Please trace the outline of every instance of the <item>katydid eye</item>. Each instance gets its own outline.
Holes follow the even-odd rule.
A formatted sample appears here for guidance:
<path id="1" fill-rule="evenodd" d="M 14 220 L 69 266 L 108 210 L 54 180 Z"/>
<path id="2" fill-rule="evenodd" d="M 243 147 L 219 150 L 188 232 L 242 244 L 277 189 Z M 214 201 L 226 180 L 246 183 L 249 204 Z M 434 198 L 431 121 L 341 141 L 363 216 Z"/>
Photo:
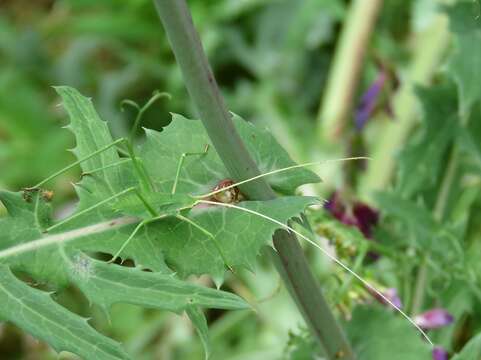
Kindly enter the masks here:
<path id="1" fill-rule="evenodd" d="M 230 179 L 224 179 L 217 184 L 213 190 L 214 192 L 220 190 L 224 188 L 228 188 L 228 189 L 217 193 L 212 196 L 213 200 L 214 201 L 222 203 L 226 203 L 231 204 L 236 203 L 240 201 L 240 193 L 239 188 L 235 186 L 230 188 L 227 187 L 234 185 L 234 181 Z"/>

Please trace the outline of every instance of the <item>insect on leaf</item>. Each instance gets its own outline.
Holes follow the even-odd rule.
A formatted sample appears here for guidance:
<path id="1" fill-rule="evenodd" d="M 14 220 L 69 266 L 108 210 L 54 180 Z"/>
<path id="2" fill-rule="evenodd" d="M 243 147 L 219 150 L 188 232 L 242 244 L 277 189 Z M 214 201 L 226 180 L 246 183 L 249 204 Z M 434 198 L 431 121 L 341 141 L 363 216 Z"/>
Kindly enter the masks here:
<path id="1" fill-rule="evenodd" d="M 164 148 L 153 149 L 157 135 L 151 132 L 141 151 L 134 151 L 135 157 L 123 158 L 116 148 L 122 140 L 114 141 L 105 122 L 99 118 L 90 100 L 70 87 L 56 88 L 71 119 L 70 128 L 75 134 L 77 144 L 74 151 L 85 174 L 76 189 L 79 196 L 79 204 L 71 218 L 54 222 L 50 215 L 49 198 L 40 187 L 47 183 L 53 176 L 36 187 L 18 193 L 0 191 L 0 199 L 7 209 L 9 215 L 0 220 L 0 268 L 7 284 L 3 287 L 5 301 L 10 301 L 12 291 L 32 292 L 33 303 L 22 299 L 1 316 L 53 345 L 58 350 L 68 350 L 86 358 L 129 358 L 118 345 L 97 332 L 85 321 L 54 302 L 48 295 L 30 287 L 14 277 L 13 272 L 21 271 L 36 281 L 58 288 L 72 282 L 81 289 L 90 301 L 106 309 L 117 302 L 134 304 L 149 308 L 162 309 L 178 313 L 186 311 L 195 325 L 208 352 L 205 320 L 199 308 L 244 309 L 249 307 L 244 300 L 233 294 L 192 284 L 178 278 L 193 274 L 211 274 L 216 280 L 223 277 L 227 260 L 230 265 L 253 268 L 260 248 L 271 240 L 272 233 L 281 226 L 255 214 L 217 206 L 194 206 L 195 198 L 191 196 L 210 191 L 226 174 L 214 149 L 192 161 L 187 158 L 186 167 L 182 169 L 178 192 L 174 195 L 169 194 L 176 175 L 164 169 L 177 169 L 180 157 Z M 239 204 L 241 208 L 256 211 L 282 223 L 298 215 L 310 204 L 318 203 L 316 198 L 292 196 L 268 201 L 246 201 Z M 250 151 L 262 153 L 259 162 L 270 169 L 293 164 L 283 149 L 264 133 L 238 119 L 237 124 L 250 138 Z M 198 151 L 205 147 L 206 137 L 185 139 L 185 134 L 195 134 L 199 123 L 179 118 L 178 125 L 183 132 L 175 132 L 175 118 L 170 131 L 164 131 L 162 140 L 169 144 L 178 144 L 174 151 Z M 312 172 L 297 168 L 289 175 L 275 178 L 280 190 L 290 192 L 300 184 L 319 179 Z M 134 189 L 142 193 L 156 213 L 167 218 L 147 224 L 131 238 L 132 230 L 149 215 L 131 195 Z M 130 239 L 121 255 L 134 261 L 137 268 L 128 268 L 95 260 L 85 254 L 94 253 L 115 254 Z M 146 167 L 153 179 L 154 189 L 139 188 L 141 174 L 133 164 L 135 159 Z M 40 322 L 36 315 L 52 320 L 42 327 L 42 335 L 37 327 Z M 182 209 L 183 220 L 172 217 Z M 160 173 L 156 168 L 159 164 L 165 167 Z M 65 341 L 59 338 L 68 332 Z M 226 256 L 221 256 L 219 247 Z"/>
<path id="2" fill-rule="evenodd" d="M 178 162 L 182 154 L 186 152 L 200 152 L 210 142 L 201 122 L 190 120 L 178 114 L 174 114 L 170 125 L 161 132 L 146 130 L 147 138 L 141 149 L 141 156 L 150 174 L 154 178 L 159 189 L 165 192 L 170 191 L 176 173 Z M 234 123 L 248 150 L 262 173 L 277 169 L 295 165 L 287 153 L 277 142 L 267 130 L 258 129 L 237 116 L 233 116 Z M 204 156 L 187 158 L 180 175 L 179 192 L 195 193 L 200 194 L 212 191 L 219 181 L 230 177 L 214 148 L 210 147 Z M 303 184 L 319 182 L 319 176 L 304 168 L 269 176 L 265 178 L 275 190 L 287 194 L 292 194 L 296 188 Z"/>

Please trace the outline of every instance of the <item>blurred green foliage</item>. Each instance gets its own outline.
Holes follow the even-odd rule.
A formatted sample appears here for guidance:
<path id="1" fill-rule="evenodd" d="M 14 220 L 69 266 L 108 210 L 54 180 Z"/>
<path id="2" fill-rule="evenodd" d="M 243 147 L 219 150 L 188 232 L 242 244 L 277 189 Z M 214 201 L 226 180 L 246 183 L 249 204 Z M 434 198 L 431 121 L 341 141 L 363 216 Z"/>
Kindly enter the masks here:
<path id="1" fill-rule="evenodd" d="M 480 39 L 479 1 L 459 1 L 460 5 L 449 9 L 453 39 L 442 71 L 437 71 L 432 86 L 411 89 L 420 100 L 419 122 L 400 154 L 396 154 L 396 179 L 372 201 L 382 216 L 368 249 L 382 255 L 378 261 L 358 256 L 366 240 L 358 231 L 317 210 L 310 214 L 317 232 L 336 246 L 341 259 L 353 266 L 360 260 L 359 273 L 378 284 L 397 288 L 407 309 L 411 308 L 421 265 L 426 261 L 429 274 L 423 286 L 422 308 L 443 307 L 455 316 L 455 323 L 432 334 L 435 341 L 454 354 L 473 338 L 457 360 L 479 357 L 479 332 L 481 328 L 480 232 L 481 228 L 480 172 L 481 168 L 481 91 L 479 73 L 481 66 Z M 0 9 L 0 188 L 15 190 L 35 183 L 75 159 L 65 149 L 75 146 L 71 133 L 60 128 L 67 123 L 51 85 L 70 85 L 91 96 L 102 118 L 109 121 L 113 135 L 126 135 L 136 115 L 129 110 L 121 111 L 120 101 L 127 98 L 144 103 L 155 89 L 172 93 L 172 101 L 159 101 L 146 112 L 143 125 L 159 130 L 171 120 L 170 111 L 196 117 L 151 0 L 98 1 L 90 0 L 3 0 Z M 317 136 L 315 121 L 340 30 L 350 2 L 341 0 L 190 0 L 189 5 L 218 82 L 231 110 L 260 126 L 267 127 L 296 160 L 301 161 L 328 157 L 332 149 L 326 149 Z M 277 291 L 278 278 L 271 266 L 260 259 L 255 275 L 245 271 L 229 278 L 224 286 L 256 304 L 257 313 L 209 311 L 207 315 L 213 346 L 213 359 L 311 359 L 318 346 L 302 327 L 301 319 L 285 290 Z M 189 322 L 176 316 L 127 305 L 115 305 L 109 319 L 99 308 L 92 307 L 73 287 L 56 295 L 56 300 L 84 316 L 91 316 L 94 327 L 122 342 L 137 359 L 190 359 L 202 357 L 202 347 Z M 416 48 L 413 44 L 420 29 L 426 29 L 444 8 L 443 1 L 430 0 L 408 1 L 385 1 L 368 48 L 357 92 L 359 98 L 377 76 L 380 64 L 392 74 L 393 88 L 385 95 L 389 101 L 395 96 L 397 83 L 404 83 Z M 371 341 L 381 341 L 379 348 L 389 353 L 394 345 L 382 341 L 383 330 L 410 343 L 413 330 L 379 309 L 365 309 L 371 301 L 365 290 L 311 249 L 306 249 L 313 268 L 323 285 L 325 293 L 341 317 L 358 319 L 346 325 L 356 348 L 364 346 L 367 330 Z M 377 111 L 362 134 L 356 131 L 353 124 L 336 140 L 338 153 L 349 155 L 355 153 L 370 154 L 388 121 L 396 121 L 396 116 Z M 10 325 L 0 324 L 0 357 L 8 359 L 27 358 L 52 359 L 57 357 L 45 345 L 39 344 Z M 341 188 L 350 203 L 356 200 L 357 181 L 363 172 L 363 167 L 355 164 L 340 168 L 336 177 L 323 168 L 321 174 L 330 179 L 324 188 Z M 55 202 L 66 207 L 75 200 L 71 183 L 78 180 L 78 170 L 57 179 Z M 454 171 L 448 166 L 453 155 L 457 158 Z M 210 284 L 212 280 L 201 277 L 200 282 Z"/>

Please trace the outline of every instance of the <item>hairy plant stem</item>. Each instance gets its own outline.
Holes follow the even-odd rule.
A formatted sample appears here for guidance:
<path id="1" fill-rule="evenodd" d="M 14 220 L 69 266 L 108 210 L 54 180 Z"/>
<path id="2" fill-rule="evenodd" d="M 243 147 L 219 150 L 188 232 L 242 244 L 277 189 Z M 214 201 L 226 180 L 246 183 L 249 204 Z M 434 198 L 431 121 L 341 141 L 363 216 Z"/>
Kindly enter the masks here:
<path id="1" fill-rule="evenodd" d="M 351 4 L 336 50 L 334 60 L 330 70 L 325 93 L 319 114 L 318 121 L 322 139 L 331 143 L 337 142 L 344 128 L 353 103 L 353 98 L 357 88 L 364 59 L 364 55 L 379 12 L 383 2 L 382 0 L 354 0 Z"/>
<path id="2" fill-rule="evenodd" d="M 154 0 L 160 18 L 165 29 L 176 59 L 182 71 L 186 86 L 209 136 L 211 141 L 233 179 L 239 181 L 259 175 L 259 170 L 244 145 L 233 124 L 231 116 L 227 110 L 204 52 L 198 35 L 193 25 L 191 15 L 185 0 Z M 325 351 L 329 359 L 339 359 L 338 354 L 343 354 L 342 359 L 355 359 L 343 332 L 337 323 L 334 316 L 330 310 L 317 282 L 310 270 L 301 248 L 296 238 L 285 231 L 278 230 L 275 234 L 273 241 L 278 254 L 277 267 L 312 332 Z M 261 178 L 250 183 L 242 184 L 241 189 L 250 199 L 265 200 L 274 198 L 275 194 L 264 179 Z"/>

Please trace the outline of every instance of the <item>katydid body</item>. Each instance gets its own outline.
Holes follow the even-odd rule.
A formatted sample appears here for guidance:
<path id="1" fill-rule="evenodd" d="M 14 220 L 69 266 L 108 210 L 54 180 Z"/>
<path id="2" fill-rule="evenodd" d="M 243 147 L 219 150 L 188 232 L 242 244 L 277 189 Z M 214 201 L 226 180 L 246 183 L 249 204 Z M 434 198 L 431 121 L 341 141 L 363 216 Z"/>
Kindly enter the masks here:
<path id="1" fill-rule="evenodd" d="M 199 199 L 187 194 L 176 193 L 178 181 L 185 158 L 189 156 L 201 156 L 206 154 L 208 150 L 207 144 L 202 152 L 183 153 L 180 158 L 171 193 L 164 193 L 155 191 L 152 181 L 139 160 L 135 156 L 133 147 L 128 139 L 122 138 L 62 169 L 33 187 L 24 189 L 26 192 L 37 190 L 45 183 L 75 166 L 121 143 L 126 143 L 130 158 L 118 163 L 124 163 L 128 160 L 132 161 L 135 170 L 139 177 L 139 186 L 128 188 L 113 195 L 82 211 L 47 228 L 44 232 L 49 232 L 71 221 L 104 205 L 111 205 L 113 210 L 120 210 L 125 215 L 137 216 L 141 220 L 128 238 L 113 257 L 111 262 L 115 261 L 129 243 L 143 226 L 158 220 L 171 216 L 188 223 L 201 232 L 211 238 L 225 265 L 232 270 L 215 236 L 202 226 L 185 216 L 187 212 L 199 203 Z M 81 176 L 92 175 L 113 165 L 109 165 L 83 174 Z"/>
<path id="2" fill-rule="evenodd" d="M 139 185 L 125 189 L 98 203 L 77 213 L 71 217 L 63 220 L 46 229 L 47 232 L 57 228 L 101 206 L 109 205 L 114 209 L 120 210 L 125 215 L 138 217 L 139 221 L 136 227 L 114 255 L 111 262 L 117 259 L 125 248 L 139 231 L 143 227 L 150 223 L 170 217 L 174 217 L 181 221 L 185 222 L 211 239 L 225 264 L 229 269 L 233 271 L 231 264 L 229 264 L 216 237 L 206 229 L 188 217 L 189 211 L 197 205 L 202 204 L 213 206 L 219 206 L 253 214 L 278 225 L 282 228 L 295 234 L 314 246 L 330 259 L 361 282 L 367 288 L 375 293 L 408 320 L 425 338 L 432 345 L 431 341 L 424 331 L 406 314 L 380 291 L 321 246 L 284 223 L 258 212 L 233 204 L 211 201 L 212 196 L 223 192 L 259 178 L 301 167 L 317 165 L 327 162 L 366 159 L 365 157 L 357 157 L 334 160 L 305 163 L 274 170 L 257 176 L 224 186 L 208 193 L 198 195 L 176 193 L 177 186 L 185 158 L 189 156 L 201 156 L 207 153 L 208 147 L 207 145 L 202 152 L 194 153 L 185 153 L 180 157 L 172 189 L 170 193 L 156 191 L 152 181 L 143 167 L 140 159 L 136 158 L 129 140 L 125 139 L 120 139 L 59 171 L 34 187 L 25 189 L 25 191 L 35 190 L 56 176 L 116 145 L 123 142 L 127 144 L 129 159 L 122 160 L 119 164 L 131 160 L 139 177 Z M 111 164 L 104 168 L 100 168 L 83 175 L 89 175 L 116 164 Z"/>

